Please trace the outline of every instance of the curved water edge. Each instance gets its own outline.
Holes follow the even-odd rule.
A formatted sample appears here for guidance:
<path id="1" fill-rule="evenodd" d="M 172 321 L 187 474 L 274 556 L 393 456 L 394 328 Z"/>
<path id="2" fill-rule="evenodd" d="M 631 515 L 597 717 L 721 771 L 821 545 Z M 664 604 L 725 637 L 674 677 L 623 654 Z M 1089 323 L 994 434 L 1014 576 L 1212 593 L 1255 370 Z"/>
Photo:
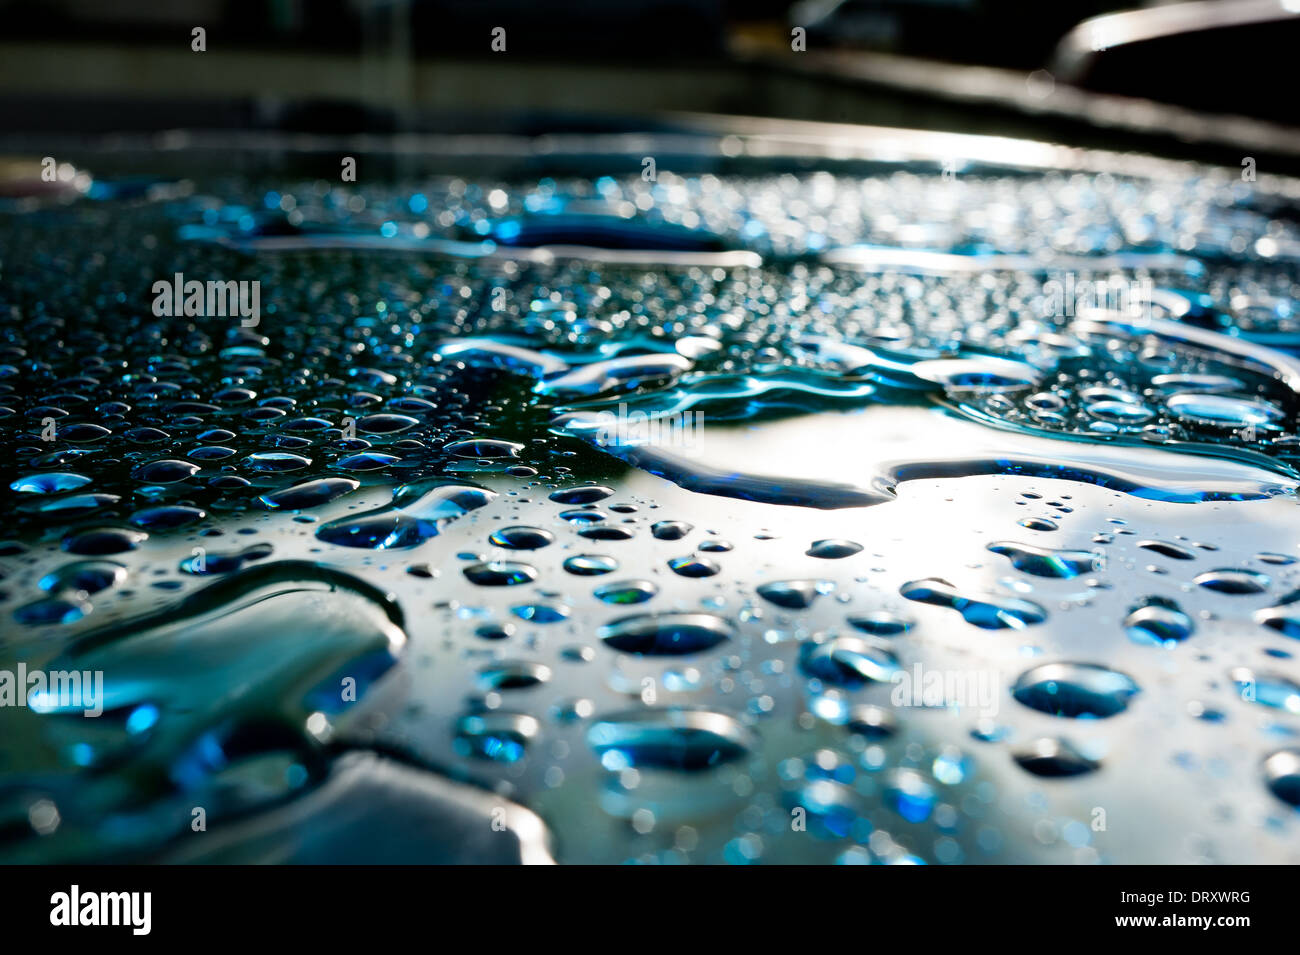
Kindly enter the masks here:
<path id="1" fill-rule="evenodd" d="M 1278 478 L 1260 469 L 1223 460 L 1197 459 L 1197 470 L 1183 461 L 1176 471 L 1150 449 L 1121 447 L 1052 457 L 1022 454 L 880 463 L 875 472 L 860 484 L 761 474 L 712 466 L 684 453 L 653 446 L 609 440 L 608 423 L 598 413 L 569 412 L 551 422 L 560 431 L 579 436 L 622 461 L 694 492 L 766 503 L 825 509 L 867 507 L 895 501 L 899 484 L 915 481 L 1007 474 L 1090 484 L 1149 500 L 1177 503 L 1266 500 L 1283 495 L 1293 495 L 1300 482 Z"/>

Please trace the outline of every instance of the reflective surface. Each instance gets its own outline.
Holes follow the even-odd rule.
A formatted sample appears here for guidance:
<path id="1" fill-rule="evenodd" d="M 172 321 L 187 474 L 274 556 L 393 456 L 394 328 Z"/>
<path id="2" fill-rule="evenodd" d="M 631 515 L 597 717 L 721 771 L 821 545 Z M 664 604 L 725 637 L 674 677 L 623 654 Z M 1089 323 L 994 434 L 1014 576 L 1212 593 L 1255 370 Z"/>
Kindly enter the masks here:
<path id="1" fill-rule="evenodd" d="M 240 178 L 200 170 L 145 196 L 102 175 L 88 194 L 5 206 L 0 393 L 6 511 L 1 646 L 9 670 L 102 674 L 101 716 L 83 717 L 87 696 L 37 692 L 0 710 L 0 857 L 16 861 L 128 859 L 653 862 L 1295 862 L 1300 683 L 1295 661 L 1297 395 L 1296 226 L 1289 186 L 1186 165 L 1139 176 L 960 163 L 958 174 L 916 156 L 890 164 L 737 161 L 715 173 L 637 173 L 638 157 L 602 174 L 451 175 L 346 184 L 257 172 Z M 257 318 L 201 313 L 153 286 L 183 280 L 261 283 Z M 472 845 L 447 834 L 480 823 L 488 835 Z"/>

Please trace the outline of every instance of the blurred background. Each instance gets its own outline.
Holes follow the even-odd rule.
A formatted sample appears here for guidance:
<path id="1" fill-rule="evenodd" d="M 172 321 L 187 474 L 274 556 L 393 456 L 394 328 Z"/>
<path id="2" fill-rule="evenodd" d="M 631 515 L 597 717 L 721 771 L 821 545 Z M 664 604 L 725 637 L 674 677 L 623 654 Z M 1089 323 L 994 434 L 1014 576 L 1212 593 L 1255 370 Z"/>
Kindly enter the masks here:
<path id="1" fill-rule="evenodd" d="M 582 129 L 664 129 L 686 112 L 989 133 L 1238 164 L 1247 153 L 1275 172 L 1300 170 L 1300 141 L 1289 84 L 1290 52 L 1300 35 L 1300 0 L 1205 0 L 1128 8 L 1094 0 L 1030 3 L 1005 0 L 554 0 L 540 5 L 527 0 L 84 0 L 1 0 L 0 124 L 13 135 L 56 132 L 79 135 L 192 128 L 384 133 L 397 130 L 522 133 Z M 192 50 L 195 27 L 205 30 L 205 52 Z"/>

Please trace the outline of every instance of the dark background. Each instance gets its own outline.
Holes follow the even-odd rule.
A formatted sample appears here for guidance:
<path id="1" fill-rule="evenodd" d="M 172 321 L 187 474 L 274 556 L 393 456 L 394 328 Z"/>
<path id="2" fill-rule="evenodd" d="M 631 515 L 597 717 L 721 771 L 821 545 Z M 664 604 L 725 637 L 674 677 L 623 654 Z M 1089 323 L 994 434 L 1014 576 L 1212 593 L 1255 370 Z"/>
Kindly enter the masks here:
<path id="1" fill-rule="evenodd" d="M 1300 18 L 1279 0 L 1220 0 L 1142 5 L 1156 31 L 1113 20 L 1104 49 L 1093 49 L 1084 20 L 1128 8 L 1101 0 L 615 0 L 129 0 L 0 0 L 0 124 L 12 135 L 55 131 L 82 136 L 182 128 L 308 130 L 317 132 L 643 130 L 672 126 L 674 114 L 689 112 L 989 133 L 1202 159 L 1236 165 L 1245 154 L 1262 158 L 1267 168 L 1300 171 L 1292 60 L 1300 34 Z M 191 29 L 205 28 L 207 52 L 191 51 Z M 506 28 L 506 52 L 491 50 L 493 27 Z M 791 29 L 807 30 L 807 50 L 791 50 Z"/>

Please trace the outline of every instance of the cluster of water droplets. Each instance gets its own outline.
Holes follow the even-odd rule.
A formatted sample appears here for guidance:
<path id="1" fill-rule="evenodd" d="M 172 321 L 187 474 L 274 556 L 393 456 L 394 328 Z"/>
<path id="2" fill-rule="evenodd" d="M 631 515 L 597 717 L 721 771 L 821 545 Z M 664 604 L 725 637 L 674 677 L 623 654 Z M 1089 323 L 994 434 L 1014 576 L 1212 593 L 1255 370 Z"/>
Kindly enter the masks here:
<path id="1" fill-rule="evenodd" d="M 1272 206 L 1219 176 L 1190 170 L 1162 179 L 973 173 L 955 189 L 923 166 L 862 171 L 485 181 L 443 176 L 399 187 L 215 179 L 152 200 L 105 182 L 73 206 L 0 209 L 8 247 L 0 306 L 0 459 L 11 507 L 1 555 L 0 651 L 31 668 L 103 672 L 105 714 L 95 721 L 56 699 L 1 710 L 0 855 L 20 859 L 141 857 L 173 852 L 198 804 L 229 829 L 233 858 L 253 857 L 269 837 L 241 821 L 317 789 L 358 805 L 371 796 L 339 756 L 378 751 L 435 812 L 451 811 L 424 775 L 471 783 L 537 811 L 569 860 L 932 862 L 1131 858 L 1086 823 L 1093 805 L 1125 806 L 1140 782 L 1112 778 L 1142 727 L 1179 718 L 1180 750 L 1154 757 L 1219 779 L 1243 774 L 1200 736 L 1235 722 L 1248 742 L 1253 819 L 1292 834 L 1300 798 L 1300 692 L 1288 643 L 1300 636 L 1294 542 L 1258 548 L 1223 524 L 1293 507 L 1298 455 L 1294 226 Z M 881 455 L 871 470 L 790 477 L 778 443 L 761 468 L 699 455 L 644 430 L 692 419 L 768 440 L 767 426 L 805 421 L 831 462 L 855 423 L 875 414 L 956 422 L 1004 453 Z M 261 280 L 261 321 L 155 314 L 149 285 L 172 274 Z M 1080 281 L 1139 289 L 1122 307 L 1056 308 L 1050 286 L 1066 269 Z M 941 489 L 964 506 L 909 540 L 887 515 Z M 918 666 L 949 674 L 1000 673 L 990 699 L 924 685 Z"/>

